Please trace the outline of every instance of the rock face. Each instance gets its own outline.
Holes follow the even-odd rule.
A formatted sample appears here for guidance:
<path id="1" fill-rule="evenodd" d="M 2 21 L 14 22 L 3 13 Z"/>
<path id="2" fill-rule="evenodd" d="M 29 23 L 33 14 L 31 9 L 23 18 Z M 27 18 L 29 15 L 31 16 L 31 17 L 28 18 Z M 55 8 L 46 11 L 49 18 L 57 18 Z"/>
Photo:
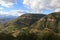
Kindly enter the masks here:
<path id="1" fill-rule="evenodd" d="M 48 29 L 52 30 L 56 32 L 59 32 L 60 30 L 60 12 L 54 12 L 56 13 L 52 13 L 46 16 L 45 16 L 38 21 L 32 25 L 32 28 L 37 28 L 43 30 L 44 29 Z"/>

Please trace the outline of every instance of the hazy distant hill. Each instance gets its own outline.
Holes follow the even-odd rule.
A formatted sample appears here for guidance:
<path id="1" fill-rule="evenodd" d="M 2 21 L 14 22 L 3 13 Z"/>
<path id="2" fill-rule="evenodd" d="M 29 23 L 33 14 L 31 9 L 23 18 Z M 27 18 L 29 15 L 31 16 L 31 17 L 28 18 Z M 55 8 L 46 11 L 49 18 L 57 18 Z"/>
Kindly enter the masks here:
<path id="1" fill-rule="evenodd" d="M 3 23 L 13 19 L 18 18 L 16 16 L 6 15 L 0 15 L 0 23 Z"/>

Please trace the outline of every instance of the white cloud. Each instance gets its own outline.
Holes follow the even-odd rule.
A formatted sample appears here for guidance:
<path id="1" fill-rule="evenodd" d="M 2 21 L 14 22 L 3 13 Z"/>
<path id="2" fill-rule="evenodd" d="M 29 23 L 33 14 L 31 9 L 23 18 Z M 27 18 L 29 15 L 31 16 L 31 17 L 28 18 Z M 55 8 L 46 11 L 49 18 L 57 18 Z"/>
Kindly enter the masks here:
<path id="1" fill-rule="evenodd" d="M 60 12 L 60 9 L 56 9 L 55 12 Z"/>
<path id="2" fill-rule="evenodd" d="M 10 15 L 16 16 L 20 16 L 20 15 L 24 14 L 22 10 L 11 10 L 9 14 Z"/>
<path id="3" fill-rule="evenodd" d="M 53 11 L 58 10 L 60 9 L 60 0 L 24 0 L 23 3 L 25 5 L 30 8 L 35 12 L 40 12 L 44 10 L 44 9 L 51 10 L 55 10 Z M 60 11 L 59 10 L 59 12 L 60 12 Z"/>
<path id="4" fill-rule="evenodd" d="M 5 7 L 9 7 L 8 8 L 13 6 L 16 2 L 16 0 L 0 0 L 0 5 Z"/>
<path id="5" fill-rule="evenodd" d="M 5 8 L 0 7 L 0 11 L 4 9 Z"/>
<path id="6" fill-rule="evenodd" d="M 0 15 L 4 15 L 9 16 L 9 15 L 16 16 L 21 16 L 23 13 L 24 15 L 23 11 L 19 10 L 12 10 L 8 12 L 4 11 L 1 10 L 0 13 Z"/>

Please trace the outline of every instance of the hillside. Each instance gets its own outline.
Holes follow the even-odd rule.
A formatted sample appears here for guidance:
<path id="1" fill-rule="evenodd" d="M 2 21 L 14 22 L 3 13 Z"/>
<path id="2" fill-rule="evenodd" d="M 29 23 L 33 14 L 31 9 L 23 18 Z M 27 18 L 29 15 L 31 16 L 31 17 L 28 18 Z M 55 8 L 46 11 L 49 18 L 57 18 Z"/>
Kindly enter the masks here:
<path id="1" fill-rule="evenodd" d="M 16 19 L 13 20 L 8 22 L 3 25 L 5 28 L 3 29 L 9 32 L 11 32 L 13 30 L 19 29 L 24 27 L 28 27 L 33 24 L 37 21 L 44 16 L 46 15 L 42 14 L 24 14 L 22 15 Z"/>
<path id="2" fill-rule="evenodd" d="M 18 18 L 8 22 L 3 25 L 2 23 L 3 26 L 0 26 L 3 27 L 5 27 L 1 29 L 0 27 L 0 31 L 0 40 L 60 40 L 60 12 L 55 12 L 47 15 L 39 14 L 25 14 L 19 17 Z M 1 24 L 0 23 L 0 25 L 1 25 Z"/>
<path id="3" fill-rule="evenodd" d="M 47 29 L 51 30 L 55 32 L 60 32 L 60 12 L 54 12 L 56 13 L 47 14 L 49 15 L 45 16 L 35 23 L 30 27 L 35 28 L 42 30 Z"/>

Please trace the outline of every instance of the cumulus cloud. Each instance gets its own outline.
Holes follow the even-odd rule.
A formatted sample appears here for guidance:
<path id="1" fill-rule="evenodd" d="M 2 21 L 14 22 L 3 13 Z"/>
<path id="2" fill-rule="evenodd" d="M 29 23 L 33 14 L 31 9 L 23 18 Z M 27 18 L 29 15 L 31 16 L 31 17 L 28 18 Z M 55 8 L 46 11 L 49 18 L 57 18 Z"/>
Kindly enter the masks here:
<path id="1" fill-rule="evenodd" d="M 16 2 L 16 0 L 0 0 L 0 5 L 6 7 L 12 7 Z"/>
<path id="2" fill-rule="evenodd" d="M 20 16 L 25 13 L 22 12 L 24 11 L 18 10 L 12 10 L 8 12 L 4 11 L 1 10 L 0 13 L 0 15 L 4 15 L 9 16 L 9 15 L 14 16 Z"/>
<path id="3" fill-rule="evenodd" d="M 22 15 L 23 14 L 25 13 L 21 10 L 11 10 L 9 13 L 9 15 L 18 16 Z"/>
<path id="4" fill-rule="evenodd" d="M 58 10 L 60 10 L 60 0 L 24 0 L 23 3 L 24 5 L 30 8 L 35 12 L 40 12 L 44 10 L 55 10 L 53 11 Z"/>
<path id="5" fill-rule="evenodd" d="M 60 12 L 60 9 L 56 9 L 55 12 Z"/>

